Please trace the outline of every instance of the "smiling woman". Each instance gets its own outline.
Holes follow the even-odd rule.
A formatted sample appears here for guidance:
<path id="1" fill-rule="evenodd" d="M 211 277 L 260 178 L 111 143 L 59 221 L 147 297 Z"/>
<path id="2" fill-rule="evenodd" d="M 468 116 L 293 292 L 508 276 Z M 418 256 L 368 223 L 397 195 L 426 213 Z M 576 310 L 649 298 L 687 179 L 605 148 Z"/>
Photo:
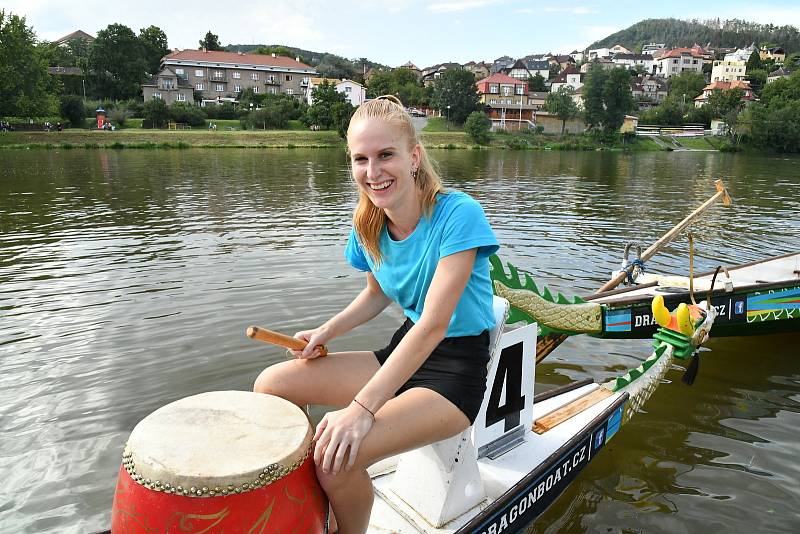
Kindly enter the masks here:
<path id="1" fill-rule="evenodd" d="M 499 246 L 480 205 L 465 193 L 445 192 L 432 163 L 418 139 L 410 117 L 395 97 L 380 97 L 361 106 L 351 120 L 347 138 L 353 177 L 358 187 L 359 200 L 345 254 L 352 267 L 366 273 L 366 285 L 359 295 L 341 312 L 316 329 L 299 332 L 294 336 L 307 342 L 305 350 L 293 352 L 297 359 L 266 368 L 256 380 L 255 391 L 278 395 L 299 405 L 324 404 L 343 408 L 326 414 L 316 429 L 314 456 L 318 478 L 330 501 L 341 533 L 366 532 L 374 493 L 366 467 L 383 458 L 453 436 L 475 421 L 486 386 L 486 367 L 489 357 L 489 331 L 494 325 L 488 258 Z M 393 301 L 402 306 L 406 319 L 386 347 L 373 351 L 335 353 L 321 359 L 318 347 L 374 318 Z"/>

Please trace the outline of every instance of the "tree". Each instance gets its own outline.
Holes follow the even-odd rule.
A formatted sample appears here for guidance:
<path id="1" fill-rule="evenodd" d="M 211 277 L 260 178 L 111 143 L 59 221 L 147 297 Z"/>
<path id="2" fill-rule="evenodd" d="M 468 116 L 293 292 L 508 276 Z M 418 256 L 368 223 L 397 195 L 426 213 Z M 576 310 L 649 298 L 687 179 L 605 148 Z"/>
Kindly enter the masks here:
<path id="1" fill-rule="evenodd" d="M 446 111 L 448 120 L 462 125 L 471 112 L 480 109 L 480 101 L 475 84 L 474 74 L 468 71 L 459 69 L 450 69 L 443 72 L 439 79 L 435 81 L 432 102 L 440 111 Z"/>
<path id="2" fill-rule="evenodd" d="M 161 59 L 169 53 L 169 48 L 166 34 L 158 27 L 152 25 L 147 28 L 140 29 L 139 38 L 142 44 L 144 58 L 147 66 L 147 72 L 151 75 L 155 75 L 160 71 Z"/>
<path id="3" fill-rule="evenodd" d="M 598 128 L 602 125 L 605 111 L 603 102 L 604 94 L 604 86 L 606 78 L 606 72 L 596 61 L 590 68 L 585 78 L 585 82 L 582 91 L 583 96 L 584 118 L 586 124 L 589 129 L 593 129 Z"/>
<path id="4" fill-rule="evenodd" d="M 166 123 L 169 117 L 169 110 L 166 104 L 162 99 L 155 98 L 146 102 L 143 106 L 142 115 L 144 119 L 150 123 L 153 128 L 159 127 L 163 127 Z"/>
<path id="5" fill-rule="evenodd" d="M 85 106 L 81 97 L 74 95 L 67 95 L 62 98 L 60 106 L 60 115 L 68 121 L 72 127 L 78 128 L 83 126 L 85 119 L 87 115 Z"/>
<path id="6" fill-rule="evenodd" d="M 310 125 L 315 125 L 326 130 L 334 128 L 344 137 L 349 121 L 354 109 L 344 94 L 337 91 L 334 85 L 324 82 L 312 90 L 312 104 L 306 113 L 305 122 Z"/>
<path id="7" fill-rule="evenodd" d="M 193 126 L 201 126 L 205 124 L 206 114 L 203 108 L 184 102 L 174 102 L 169 108 L 169 118 L 176 123 L 184 123 Z"/>
<path id="8" fill-rule="evenodd" d="M 248 128 L 279 129 L 286 127 L 289 120 L 297 117 L 301 112 L 301 105 L 299 101 L 290 95 L 282 94 L 277 94 L 273 95 L 267 95 L 263 102 L 263 108 L 251 111 L 246 117 L 245 122 Z"/>
<path id="9" fill-rule="evenodd" d="M 760 95 L 766 83 L 768 75 L 768 71 L 764 69 L 756 69 L 752 70 L 746 69 L 746 78 L 749 82 L 751 88 L 756 95 Z"/>
<path id="10" fill-rule="evenodd" d="M 674 98 L 676 102 L 688 102 L 692 102 L 694 98 L 701 94 L 706 84 L 705 80 L 702 74 L 691 71 L 685 71 L 668 79 L 668 95 Z"/>
<path id="11" fill-rule="evenodd" d="M 199 45 L 201 49 L 205 49 L 209 51 L 222 51 L 223 49 L 219 41 L 219 37 L 211 32 L 211 29 L 205 34 L 204 38 L 199 41 Z"/>
<path id="12" fill-rule="evenodd" d="M 556 92 L 552 92 L 547 96 L 544 107 L 546 111 L 555 115 L 562 121 L 561 136 L 564 137 L 566 121 L 575 117 L 578 115 L 578 107 L 572 97 L 574 90 L 569 86 L 563 85 Z"/>
<path id="13" fill-rule="evenodd" d="M 45 48 L 36 45 L 35 35 L 32 29 L 26 25 L 26 19 L 0 9 L 0 96 L 0 116 L 34 117 L 51 115 L 57 113 L 58 101 L 55 95 L 55 83 L 48 74 L 48 65 Z"/>
<path id="14" fill-rule="evenodd" d="M 534 76 L 528 78 L 528 91 L 534 91 L 541 92 L 546 91 L 546 87 L 545 83 L 546 81 L 543 76 L 537 72 Z"/>
<path id="15" fill-rule="evenodd" d="M 604 114 L 603 117 L 603 128 L 607 134 L 616 133 L 623 124 L 626 114 L 633 111 L 635 107 L 630 87 L 630 72 L 623 68 L 616 68 L 609 71 L 604 82 L 603 93 Z"/>
<path id="16" fill-rule="evenodd" d="M 750 72 L 752 70 L 759 70 L 765 67 L 761 59 L 759 51 L 755 49 L 751 54 L 746 63 L 746 72 Z"/>
<path id="17" fill-rule="evenodd" d="M 106 29 L 100 30 L 90 49 L 89 65 L 92 77 L 100 96 L 113 99 L 125 99 L 137 97 L 140 93 L 142 83 L 145 79 L 148 67 L 143 51 L 142 43 L 132 30 L 126 26 L 119 24 L 111 24 Z"/>
<path id="18" fill-rule="evenodd" d="M 489 134 L 491 127 L 491 121 L 487 115 L 481 111 L 473 111 L 467 118 L 464 128 L 467 134 L 477 143 L 481 145 L 489 144 Z"/>
<path id="19" fill-rule="evenodd" d="M 743 104 L 742 99 L 744 92 L 739 88 L 728 90 L 714 90 L 709 97 L 707 104 L 713 116 L 718 117 L 723 119 L 728 127 L 728 131 L 734 141 L 737 141 L 737 133 L 738 117 Z"/>

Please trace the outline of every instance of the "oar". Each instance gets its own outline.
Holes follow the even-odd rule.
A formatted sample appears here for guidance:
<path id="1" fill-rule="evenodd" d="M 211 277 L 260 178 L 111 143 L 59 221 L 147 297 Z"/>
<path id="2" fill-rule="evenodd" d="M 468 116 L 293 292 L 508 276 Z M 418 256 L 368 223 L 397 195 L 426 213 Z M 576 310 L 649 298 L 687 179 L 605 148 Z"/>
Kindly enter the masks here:
<path id="1" fill-rule="evenodd" d="M 256 326 L 251 326 L 246 329 L 247 336 L 256 340 L 297 351 L 302 351 L 307 345 L 307 343 L 296 338 Z M 327 355 L 327 348 L 321 345 L 318 348 L 322 357 Z"/>
<path id="2" fill-rule="evenodd" d="M 715 184 L 717 192 L 711 197 L 644 251 L 641 257 L 642 261 L 647 261 L 677 236 L 683 230 L 709 209 L 715 202 L 722 200 L 724 206 L 730 206 L 732 201 L 722 181 L 716 179 Z M 540 338 L 537 342 L 536 363 L 541 361 L 567 339 L 567 334 L 550 334 Z M 599 288 L 596 293 L 601 293 L 613 289 L 627 278 L 627 272 L 623 271 Z"/>

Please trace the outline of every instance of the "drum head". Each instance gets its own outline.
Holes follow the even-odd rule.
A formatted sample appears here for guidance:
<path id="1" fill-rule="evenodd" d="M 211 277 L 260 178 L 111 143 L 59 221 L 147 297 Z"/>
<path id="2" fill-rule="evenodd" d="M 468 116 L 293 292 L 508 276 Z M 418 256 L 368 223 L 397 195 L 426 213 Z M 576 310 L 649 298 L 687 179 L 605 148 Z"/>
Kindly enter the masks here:
<path id="1" fill-rule="evenodd" d="M 137 474 L 144 480 L 189 488 L 214 492 L 215 488 L 240 488 L 256 482 L 268 483 L 297 467 L 307 455 L 312 437 L 310 424 L 306 415 L 300 408 L 288 401 L 274 396 L 240 391 L 207 392 L 179 400 L 155 411 L 140 422 L 131 434 L 124 454 Z"/>

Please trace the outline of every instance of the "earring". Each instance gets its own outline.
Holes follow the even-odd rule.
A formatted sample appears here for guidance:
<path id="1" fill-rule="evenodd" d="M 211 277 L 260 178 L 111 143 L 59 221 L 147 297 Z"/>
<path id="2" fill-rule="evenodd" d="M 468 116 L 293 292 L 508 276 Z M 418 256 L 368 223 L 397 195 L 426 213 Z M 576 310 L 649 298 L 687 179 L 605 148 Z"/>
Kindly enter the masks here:
<path id="1" fill-rule="evenodd" d="M 411 176 L 414 181 L 418 180 L 417 179 L 417 169 L 412 169 L 411 172 Z"/>

